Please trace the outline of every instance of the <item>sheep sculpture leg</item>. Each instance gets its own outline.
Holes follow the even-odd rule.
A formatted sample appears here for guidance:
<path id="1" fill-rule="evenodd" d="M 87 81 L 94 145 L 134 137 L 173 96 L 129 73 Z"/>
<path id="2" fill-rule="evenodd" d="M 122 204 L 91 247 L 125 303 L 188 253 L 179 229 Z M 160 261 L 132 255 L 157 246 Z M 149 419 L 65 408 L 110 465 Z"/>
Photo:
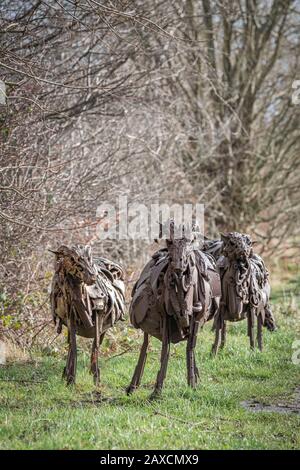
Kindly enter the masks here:
<path id="1" fill-rule="evenodd" d="M 100 382 L 100 370 L 98 366 L 99 348 L 101 345 L 103 341 L 105 334 L 106 333 L 104 333 L 100 335 L 100 339 L 98 338 L 94 338 L 92 348 L 91 358 L 91 362 L 90 373 L 93 375 L 94 383 L 97 387 L 98 386 Z"/>
<path id="2" fill-rule="evenodd" d="M 218 352 L 221 342 L 222 327 L 223 321 L 220 315 L 219 315 L 216 320 L 214 327 L 215 327 L 215 339 L 214 343 L 212 347 L 211 354 L 214 356 L 216 356 Z"/>
<path id="3" fill-rule="evenodd" d="M 67 378 L 67 365 L 69 361 L 70 352 L 70 348 L 69 346 L 67 359 L 66 364 L 66 365 L 63 370 L 62 378 L 65 379 Z M 68 329 L 67 340 L 68 345 L 70 345 L 70 334 Z"/>
<path id="4" fill-rule="evenodd" d="M 262 329 L 263 325 L 263 321 L 261 313 L 260 313 L 257 318 L 257 342 L 259 350 L 262 351 L 263 349 L 263 334 Z"/>
<path id="5" fill-rule="evenodd" d="M 145 365 L 147 356 L 147 352 L 149 341 L 149 335 L 146 333 L 144 333 L 144 339 L 143 344 L 141 348 L 140 354 L 137 365 L 134 372 L 130 385 L 127 387 L 126 391 L 127 395 L 129 395 L 139 387 L 144 370 Z"/>
<path id="6" fill-rule="evenodd" d="M 223 349 L 226 343 L 227 331 L 227 325 L 225 320 L 223 320 L 221 330 L 221 341 L 220 348 Z"/>
<path id="7" fill-rule="evenodd" d="M 71 312 L 69 325 L 68 332 L 68 338 L 69 348 L 66 366 L 64 370 L 63 376 L 67 381 L 67 385 L 75 384 L 76 377 L 77 357 L 76 334 L 76 329 L 73 312 Z"/>
<path id="8" fill-rule="evenodd" d="M 169 324 L 166 315 L 164 315 L 163 320 L 163 333 L 162 338 L 161 361 L 161 366 L 157 376 L 155 387 L 153 392 L 150 398 L 154 399 L 160 396 L 166 375 L 168 362 L 169 358 L 170 348 L 170 343 Z"/>
<path id="9" fill-rule="evenodd" d="M 101 311 L 96 312 L 95 319 L 95 336 L 93 341 L 91 357 L 91 364 L 90 371 L 93 376 L 95 386 L 98 386 L 100 382 L 100 370 L 98 366 L 99 348 L 104 340 L 105 333 L 102 333 L 103 323 L 103 315 Z"/>
<path id="10" fill-rule="evenodd" d="M 199 373 L 198 369 L 196 365 L 195 356 L 195 349 L 199 324 L 192 316 L 190 327 L 190 333 L 187 342 L 186 354 L 187 360 L 187 375 L 188 385 L 195 388 L 199 378 Z"/>
<path id="11" fill-rule="evenodd" d="M 254 322 L 255 316 L 254 311 L 255 310 L 251 309 L 247 316 L 248 326 L 248 334 L 250 342 L 250 346 L 252 350 L 253 349 L 255 348 L 254 329 Z"/>

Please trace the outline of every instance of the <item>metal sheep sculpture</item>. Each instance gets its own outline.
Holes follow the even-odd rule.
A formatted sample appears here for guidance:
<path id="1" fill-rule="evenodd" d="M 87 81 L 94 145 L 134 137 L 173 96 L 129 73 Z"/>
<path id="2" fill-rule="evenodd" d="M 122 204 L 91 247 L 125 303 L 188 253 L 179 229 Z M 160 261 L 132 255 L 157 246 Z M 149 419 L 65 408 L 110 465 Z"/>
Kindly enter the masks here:
<path id="1" fill-rule="evenodd" d="M 212 354 L 217 354 L 219 347 L 224 347 L 226 339 L 226 321 L 234 322 L 247 319 L 248 325 L 248 333 L 251 348 L 255 348 L 255 339 L 254 334 L 255 318 L 257 321 L 257 341 L 259 350 L 263 349 L 262 327 L 264 326 L 271 331 L 275 330 L 275 320 L 271 310 L 269 302 L 270 292 L 270 286 L 268 278 L 268 272 L 261 257 L 253 252 L 253 243 L 251 239 L 248 235 L 235 232 L 231 232 L 221 235 L 221 240 L 209 241 L 205 242 L 204 250 L 214 256 L 220 273 L 222 289 L 222 295 L 219 310 L 214 321 L 214 327 L 216 331 L 215 341 L 212 350 Z"/>
<path id="2" fill-rule="evenodd" d="M 157 251 L 146 265 L 133 289 L 130 310 L 130 319 L 133 326 L 144 330 L 144 339 L 137 365 L 130 384 L 127 389 L 128 394 L 132 393 L 140 384 L 144 369 L 150 334 L 162 342 L 160 369 L 158 373 L 154 390 L 150 398 L 156 398 L 161 392 L 166 374 L 170 348 L 170 343 L 177 343 L 186 339 L 187 343 L 186 353 L 187 357 L 187 379 L 190 386 L 195 387 L 199 377 L 199 372 L 196 364 L 194 351 L 199 329 L 205 322 L 214 317 L 218 309 L 221 290 L 220 281 L 213 258 L 199 250 L 196 241 L 194 232 L 186 230 L 182 226 L 182 237 L 177 239 L 174 235 L 174 222 L 170 223 L 170 238 L 166 238 L 166 248 Z"/>
<path id="3" fill-rule="evenodd" d="M 93 375 L 95 384 L 98 385 L 100 377 L 98 362 L 99 349 L 107 330 L 120 320 L 124 320 L 125 312 L 124 281 L 123 270 L 121 266 L 104 258 L 98 258 L 93 261 L 90 247 L 78 245 L 73 247 L 61 246 L 55 251 L 50 250 L 56 255 L 56 263 L 50 297 L 53 318 L 59 334 L 62 330 L 62 325 L 66 326 L 68 330 L 68 337 L 69 349 L 66 366 L 62 376 L 67 379 L 67 384 L 75 384 L 77 355 L 76 340 L 76 334 L 80 336 L 93 339 L 91 359 L 91 371 Z"/>

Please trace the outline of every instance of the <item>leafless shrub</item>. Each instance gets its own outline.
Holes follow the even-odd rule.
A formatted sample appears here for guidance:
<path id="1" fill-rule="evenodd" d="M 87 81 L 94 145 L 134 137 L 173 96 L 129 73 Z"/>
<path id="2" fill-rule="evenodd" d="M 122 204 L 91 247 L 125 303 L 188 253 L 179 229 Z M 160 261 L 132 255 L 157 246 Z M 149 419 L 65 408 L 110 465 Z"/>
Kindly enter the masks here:
<path id="1" fill-rule="evenodd" d="M 117 0 L 106 3 L 95 0 L 30 1 L 4 0 L 0 7 L 0 78 L 6 85 L 6 105 L 1 104 L 0 191 L 1 246 L 0 263 L 2 329 L 30 346 L 47 334 L 48 278 L 52 261 L 46 249 L 60 243 L 90 242 L 96 252 L 109 254 L 127 266 L 129 286 L 150 252 L 144 242 L 98 240 L 96 233 L 98 205 L 104 201 L 114 204 L 118 195 L 127 194 L 130 201 L 204 202 L 206 206 L 206 229 L 213 236 L 223 229 L 249 231 L 263 242 L 262 248 L 268 253 L 299 249 L 299 136 L 298 127 L 300 107 L 291 103 L 292 84 L 299 76 L 299 5 L 291 0 L 266 2 L 191 0 L 165 2 L 160 0 Z"/>

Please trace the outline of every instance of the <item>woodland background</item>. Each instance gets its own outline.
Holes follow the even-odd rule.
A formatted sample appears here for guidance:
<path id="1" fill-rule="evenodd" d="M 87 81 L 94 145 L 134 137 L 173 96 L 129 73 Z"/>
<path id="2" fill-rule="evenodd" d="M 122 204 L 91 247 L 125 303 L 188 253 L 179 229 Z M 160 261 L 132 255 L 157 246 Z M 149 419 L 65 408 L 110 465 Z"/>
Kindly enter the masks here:
<path id="1" fill-rule="evenodd" d="M 293 83 L 300 78 L 300 2 L 295 0 L 122 0 L 108 1 L 84 0 L 2 0 L 0 6 L 0 78 L 6 85 L 6 104 L 0 105 L 0 244 L 0 334 L 29 349 L 37 342 L 50 349 L 56 344 L 49 314 L 48 290 L 52 274 L 53 256 L 46 250 L 62 243 L 91 243 L 94 252 L 121 261 L 127 270 L 129 287 L 149 253 L 147 242 L 100 242 L 96 236 L 96 207 L 103 201 L 115 202 L 118 195 L 127 194 L 129 202 L 203 202 L 206 208 L 205 221 L 207 237 L 218 237 L 220 231 L 238 230 L 250 233 L 259 243 L 258 248 L 271 268 L 285 261 L 285 266 L 299 261 L 300 169 L 300 104 L 293 103 Z"/>

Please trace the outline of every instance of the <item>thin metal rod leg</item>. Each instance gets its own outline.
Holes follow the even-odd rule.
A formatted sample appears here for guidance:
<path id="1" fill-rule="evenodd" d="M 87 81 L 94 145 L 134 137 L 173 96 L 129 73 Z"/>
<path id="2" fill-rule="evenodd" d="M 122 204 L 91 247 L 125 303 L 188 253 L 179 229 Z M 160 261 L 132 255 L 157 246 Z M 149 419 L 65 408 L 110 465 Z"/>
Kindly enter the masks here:
<path id="1" fill-rule="evenodd" d="M 219 315 L 219 317 L 216 321 L 216 322 L 215 341 L 212 347 L 211 354 L 214 356 L 216 356 L 218 352 L 221 342 L 221 335 L 222 323 L 223 321 Z"/>
<path id="2" fill-rule="evenodd" d="M 73 312 L 71 312 L 70 321 L 69 335 L 70 335 L 69 349 L 68 360 L 66 370 L 67 385 L 70 385 L 75 384 L 76 377 L 77 359 L 76 333 L 76 329 L 75 325 L 74 316 Z"/>
<path id="3" fill-rule="evenodd" d="M 147 356 L 147 352 L 149 341 L 149 335 L 146 333 L 144 333 L 144 340 L 141 348 L 139 357 L 138 362 L 136 367 L 130 384 L 126 389 L 126 391 L 127 395 L 131 394 L 140 384 L 141 380 L 143 374 Z"/>
<path id="4" fill-rule="evenodd" d="M 68 366 L 70 359 L 70 354 L 71 350 L 70 345 L 70 333 L 68 328 L 67 344 L 68 342 L 68 353 L 66 362 L 66 366 L 64 367 L 62 377 L 63 379 L 67 379 L 67 372 Z"/>
<path id="5" fill-rule="evenodd" d="M 227 325 L 225 320 L 223 320 L 221 330 L 221 341 L 220 348 L 223 349 L 226 343 L 227 333 Z"/>
<path id="6" fill-rule="evenodd" d="M 90 370 L 93 376 L 94 383 L 97 387 L 98 386 L 100 382 L 100 370 L 98 366 L 99 349 L 100 343 L 103 340 L 101 332 L 102 327 L 101 323 L 102 323 L 99 317 L 100 313 L 96 312 L 95 321 L 95 334 L 92 347 L 91 360 L 91 365 Z"/>
<path id="7" fill-rule="evenodd" d="M 248 334 L 250 342 L 250 348 L 253 349 L 255 348 L 254 329 L 254 312 L 252 311 L 248 313 L 248 318 L 247 316 L 248 322 Z"/>
<path id="8" fill-rule="evenodd" d="M 169 327 L 168 320 L 165 315 L 163 322 L 163 334 L 161 354 L 161 366 L 159 372 L 158 372 L 156 381 L 155 388 L 150 398 L 157 398 L 161 393 L 164 381 L 166 376 L 167 368 L 169 357 L 170 350 Z"/>
<path id="9" fill-rule="evenodd" d="M 257 340 L 258 348 L 261 352 L 263 349 L 263 333 L 262 329 L 263 325 L 263 322 L 261 314 L 259 314 L 257 318 Z"/>
<path id="10" fill-rule="evenodd" d="M 189 337 L 187 341 L 186 355 L 187 361 L 187 373 L 188 385 L 195 389 L 199 375 L 198 367 L 197 369 L 195 358 L 195 349 L 199 324 L 200 323 L 195 321 L 192 317 L 190 327 L 190 333 Z"/>

